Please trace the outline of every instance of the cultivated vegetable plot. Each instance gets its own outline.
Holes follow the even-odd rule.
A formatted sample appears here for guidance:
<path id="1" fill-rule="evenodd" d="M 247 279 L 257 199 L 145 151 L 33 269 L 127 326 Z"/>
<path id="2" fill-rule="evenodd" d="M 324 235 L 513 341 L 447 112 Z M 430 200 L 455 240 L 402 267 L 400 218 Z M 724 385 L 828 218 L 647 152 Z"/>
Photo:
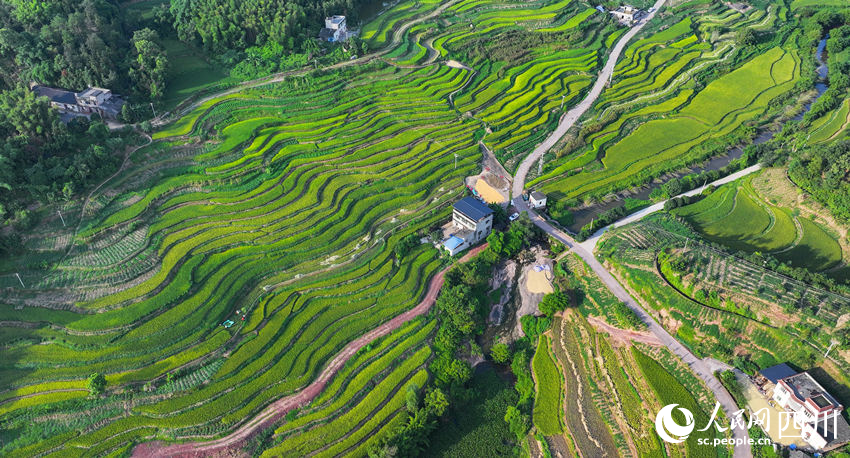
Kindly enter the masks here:
<path id="1" fill-rule="evenodd" d="M 685 226 L 670 217 L 658 216 L 634 225 L 616 229 L 599 249 L 606 256 L 625 283 L 640 296 L 645 309 L 699 357 L 713 357 L 745 370 L 752 371 L 783 362 L 791 362 L 801 367 L 821 367 L 836 381 L 835 390 L 847 384 L 850 363 L 842 353 L 832 353 L 824 359 L 825 350 L 832 344 L 833 332 L 842 325 L 838 318 L 850 311 L 850 298 L 802 282 L 733 256 L 702 240 Z"/>

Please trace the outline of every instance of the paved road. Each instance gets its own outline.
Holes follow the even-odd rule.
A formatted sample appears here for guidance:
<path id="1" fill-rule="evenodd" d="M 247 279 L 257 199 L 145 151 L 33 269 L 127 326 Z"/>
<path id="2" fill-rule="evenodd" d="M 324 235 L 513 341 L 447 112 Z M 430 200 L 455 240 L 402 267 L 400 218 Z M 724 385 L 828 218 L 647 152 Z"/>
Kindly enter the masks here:
<path id="1" fill-rule="evenodd" d="M 513 195 L 515 205 L 520 212 L 526 211 L 533 222 L 548 234 L 568 247 L 585 261 L 614 295 L 637 314 L 659 341 L 689 366 L 692 371 L 701 379 L 712 392 L 728 417 L 738 410 L 733 398 L 714 376 L 710 365 L 698 358 L 679 342 L 636 302 L 626 290 L 596 258 L 592 253 L 598 238 L 607 228 L 594 235 L 595 239 L 586 245 L 578 243 L 563 231 L 554 227 L 527 206 L 526 202 L 521 198 L 528 172 L 534 163 L 558 142 L 574 124 L 592 105 L 601 93 L 612 74 L 620 55 L 627 44 L 654 15 L 654 12 L 624 35 L 616 44 L 590 92 L 577 106 L 567 112 L 554 132 L 549 136 L 524 159 L 519 166 L 513 182 Z M 735 446 L 733 458 L 752 458 L 748 432 L 737 427 L 733 432 L 733 437 L 743 445 Z M 636 221 L 664 207 L 662 202 L 613 224 L 614 227 Z M 757 166 L 742 171 L 714 183 L 730 181 L 757 170 Z M 663 6 L 666 0 L 658 0 L 654 6 L 656 12 Z M 688 195 L 701 192 L 701 188 L 689 192 Z M 714 406 L 705 406 L 708 410 Z"/>
<path id="2" fill-rule="evenodd" d="M 610 229 L 620 227 L 638 221 L 651 214 L 662 210 L 667 201 L 663 201 L 650 206 L 615 222 L 596 231 L 593 235 L 583 242 L 579 244 L 588 252 L 593 252 L 601 236 Z M 756 164 L 703 186 L 681 194 L 675 197 L 691 196 L 699 194 L 707 187 L 712 186 L 716 187 L 731 182 L 755 172 L 762 168 L 760 164 Z"/>
<path id="3" fill-rule="evenodd" d="M 451 266 L 442 270 L 432 278 L 426 295 L 417 306 L 395 317 L 351 342 L 328 363 L 316 379 L 304 389 L 274 402 L 267 407 L 259 414 L 225 437 L 210 441 L 192 442 L 176 444 L 168 444 L 158 441 L 142 443 L 133 450 L 132 456 L 149 458 L 160 457 L 183 457 L 226 456 L 229 450 L 237 447 L 260 431 L 271 426 L 293 409 L 305 406 L 321 393 L 326 385 L 346 362 L 362 348 L 374 340 L 388 334 L 410 320 L 427 312 L 435 302 L 444 281 L 444 276 Z M 466 253 L 459 262 L 466 262 L 488 247 L 486 243 Z"/>
<path id="4" fill-rule="evenodd" d="M 561 119 L 557 128 L 520 163 L 514 180 L 513 193 L 514 198 L 521 196 L 528 173 L 533 164 L 537 161 L 557 143 L 575 123 L 593 104 L 602 92 L 613 73 L 620 55 L 628 43 L 654 16 L 667 0 L 657 0 L 654 6 L 654 11 L 648 15 L 638 24 L 633 27 L 624 35 L 618 41 L 612 50 L 605 64 L 591 90 L 581 102 L 566 113 Z"/>

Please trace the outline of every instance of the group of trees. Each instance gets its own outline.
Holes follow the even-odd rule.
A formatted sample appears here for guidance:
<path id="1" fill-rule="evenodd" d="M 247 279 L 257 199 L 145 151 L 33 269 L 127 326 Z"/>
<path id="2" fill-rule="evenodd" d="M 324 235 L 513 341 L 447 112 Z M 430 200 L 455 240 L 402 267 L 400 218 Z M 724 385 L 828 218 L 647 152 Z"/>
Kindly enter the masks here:
<path id="1" fill-rule="evenodd" d="M 541 239 L 540 231 L 533 224 L 527 214 L 524 214 L 512 223 L 507 231 L 503 232 L 499 231 L 494 231 L 486 238 L 489 245 L 489 251 L 497 257 L 508 258 L 514 257 L 521 249 L 536 241 Z"/>
<path id="2" fill-rule="evenodd" d="M 9 90 L 0 91 L 0 220 L 15 219 L 22 230 L 28 228 L 33 222 L 27 206 L 30 201 L 52 202 L 69 199 L 94 182 L 114 172 L 119 162 L 118 156 L 113 153 L 135 137 L 127 132 L 111 132 L 103 122 L 79 118 L 74 119 L 66 125 L 59 121 L 57 114 L 45 99 L 36 97 L 26 86 L 20 84 Z M 19 249 L 13 232 L 0 241 L 0 254 Z"/>
<path id="3" fill-rule="evenodd" d="M 422 397 L 418 386 L 412 384 L 407 386 L 406 397 L 407 419 L 401 426 L 379 442 L 369 453 L 370 458 L 380 458 L 416 456 L 427 447 L 430 433 L 437 427 L 437 420 L 445 414 L 449 406 L 449 400 L 440 388 L 431 388 Z"/>
<path id="4" fill-rule="evenodd" d="M 845 221 L 850 221 L 850 141 L 846 140 L 830 145 L 820 145 L 807 147 L 797 152 L 792 158 L 789 164 L 789 175 L 794 182 L 828 207 L 837 216 Z"/>
<path id="5" fill-rule="evenodd" d="M 285 54 L 307 51 L 316 44 L 314 39 L 323 23 L 324 17 L 335 14 L 347 14 L 350 21 L 356 19 L 361 0 L 326 0 L 315 2 L 296 0 L 273 2 L 262 0 L 172 0 L 170 9 L 179 38 L 184 41 L 196 41 L 208 51 L 221 54 L 237 53 L 252 47 L 261 47 L 275 42 Z"/>
<path id="6" fill-rule="evenodd" d="M 162 93 L 166 60 L 162 47 L 155 43 L 158 37 L 148 31 L 137 37 L 128 21 L 116 1 L 102 0 L 48 0 L 42 1 L 0 0 L 0 90 L 10 90 L 20 84 L 28 84 L 32 81 L 47 85 L 79 91 L 90 86 L 108 87 L 118 93 L 156 99 Z M 151 84 L 151 78 L 157 81 L 155 86 Z"/>
<path id="7" fill-rule="evenodd" d="M 138 90 L 148 95 L 151 99 L 158 100 L 164 95 L 168 65 L 166 52 L 160 42 L 158 33 L 150 28 L 144 28 L 134 32 L 131 42 L 135 52 L 135 59 L 132 63 L 129 70 L 129 76 Z"/>
<path id="8" fill-rule="evenodd" d="M 433 385 L 425 390 L 425 396 L 420 396 L 418 387 L 410 388 L 406 394 L 409 416 L 407 422 L 370 452 L 371 457 L 402 456 L 416 456 L 427 446 L 429 435 L 436 426 L 436 421 L 455 403 L 468 401 L 474 395 L 467 386 L 473 375 L 472 366 L 462 355 L 467 354 L 479 355 L 481 351 L 474 338 L 483 332 L 490 278 L 495 263 L 502 259 L 514 256 L 521 250 L 540 238 L 540 234 L 526 215 L 512 223 L 506 232 L 495 231 L 488 238 L 489 248 L 470 261 L 458 264 L 446 273 L 444 283 L 436 303 L 436 308 L 440 322 L 433 344 L 435 356 L 430 365 L 430 370 L 433 375 Z M 494 359 L 501 364 L 516 359 L 508 346 L 503 344 L 493 348 Z M 418 241 L 417 236 L 411 235 L 403 238 L 395 255 L 402 259 Z M 524 363 L 518 360 L 517 367 L 528 364 L 528 355 Z"/>
<path id="9" fill-rule="evenodd" d="M 823 37 L 829 35 L 826 45 L 829 87 L 826 91 L 811 108 L 809 112 L 805 115 L 804 120 L 809 121 L 816 119 L 835 108 L 845 99 L 847 90 L 850 86 L 850 47 L 850 12 L 843 12 L 824 9 L 805 19 L 803 23 L 807 38 L 814 44 Z"/>

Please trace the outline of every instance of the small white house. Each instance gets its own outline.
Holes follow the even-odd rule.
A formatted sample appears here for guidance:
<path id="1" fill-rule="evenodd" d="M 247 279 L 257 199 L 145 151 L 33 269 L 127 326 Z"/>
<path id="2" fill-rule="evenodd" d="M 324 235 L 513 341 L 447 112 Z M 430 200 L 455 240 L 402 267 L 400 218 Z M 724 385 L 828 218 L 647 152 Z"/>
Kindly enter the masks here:
<path id="1" fill-rule="evenodd" d="M 545 194 L 541 192 L 537 191 L 533 191 L 529 197 L 529 206 L 536 209 L 539 208 L 545 208 L 547 203 L 547 198 Z"/>
<path id="2" fill-rule="evenodd" d="M 468 196 L 455 203 L 453 210 L 453 226 L 458 230 L 441 244 L 452 256 L 485 239 L 491 233 L 493 220 L 493 212 L 491 208 L 474 197 Z"/>
<path id="3" fill-rule="evenodd" d="M 341 15 L 333 15 L 335 16 L 326 17 L 325 22 L 325 27 L 320 30 L 319 38 L 325 41 L 332 42 L 344 41 L 347 39 L 348 33 L 346 22 L 346 17 Z"/>
<path id="4" fill-rule="evenodd" d="M 618 19 L 621 24 L 629 26 L 636 24 L 639 20 L 645 16 L 645 12 L 630 5 L 625 5 L 611 11 L 611 14 Z"/>

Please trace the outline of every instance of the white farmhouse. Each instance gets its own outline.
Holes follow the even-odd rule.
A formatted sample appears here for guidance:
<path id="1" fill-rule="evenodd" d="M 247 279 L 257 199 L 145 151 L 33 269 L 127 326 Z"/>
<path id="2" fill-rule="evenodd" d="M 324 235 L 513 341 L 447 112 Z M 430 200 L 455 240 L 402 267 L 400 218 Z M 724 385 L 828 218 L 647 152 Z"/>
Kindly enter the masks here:
<path id="1" fill-rule="evenodd" d="M 33 83 L 30 88 L 38 97 L 46 97 L 52 107 L 63 113 L 81 116 L 87 116 L 93 113 L 99 114 L 105 118 L 116 119 L 121 111 L 124 102 L 123 98 L 112 93 L 109 89 L 90 87 L 80 93 L 40 85 Z"/>
<path id="2" fill-rule="evenodd" d="M 779 379 L 773 391 L 773 400 L 788 413 L 801 426 L 802 438 L 816 450 L 832 450 L 850 442 L 850 427 L 841 415 L 844 407 L 832 396 L 807 372 L 802 372 Z"/>
<path id="3" fill-rule="evenodd" d="M 341 15 L 333 15 L 335 16 L 326 17 L 325 22 L 325 27 L 321 29 L 319 36 L 320 39 L 325 41 L 332 42 L 344 41 L 347 39 L 348 33 L 346 22 L 346 17 Z"/>
<path id="4" fill-rule="evenodd" d="M 636 24 L 639 20 L 645 16 L 645 12 L 630 5 L 625 5 L 609 12 L 618 19 L 621 24 L 629 26 Z"/>
<path id="5" fill-rule="evenodd" d="M 469 196 L 462 199 L 454 204 L 452 225 L 457 231 L 443 242 L 443 246 L 452 256 L 485 239 L 490 233 L 492 229 L 493 217 L 492 209 L 474 197 Z"/>

